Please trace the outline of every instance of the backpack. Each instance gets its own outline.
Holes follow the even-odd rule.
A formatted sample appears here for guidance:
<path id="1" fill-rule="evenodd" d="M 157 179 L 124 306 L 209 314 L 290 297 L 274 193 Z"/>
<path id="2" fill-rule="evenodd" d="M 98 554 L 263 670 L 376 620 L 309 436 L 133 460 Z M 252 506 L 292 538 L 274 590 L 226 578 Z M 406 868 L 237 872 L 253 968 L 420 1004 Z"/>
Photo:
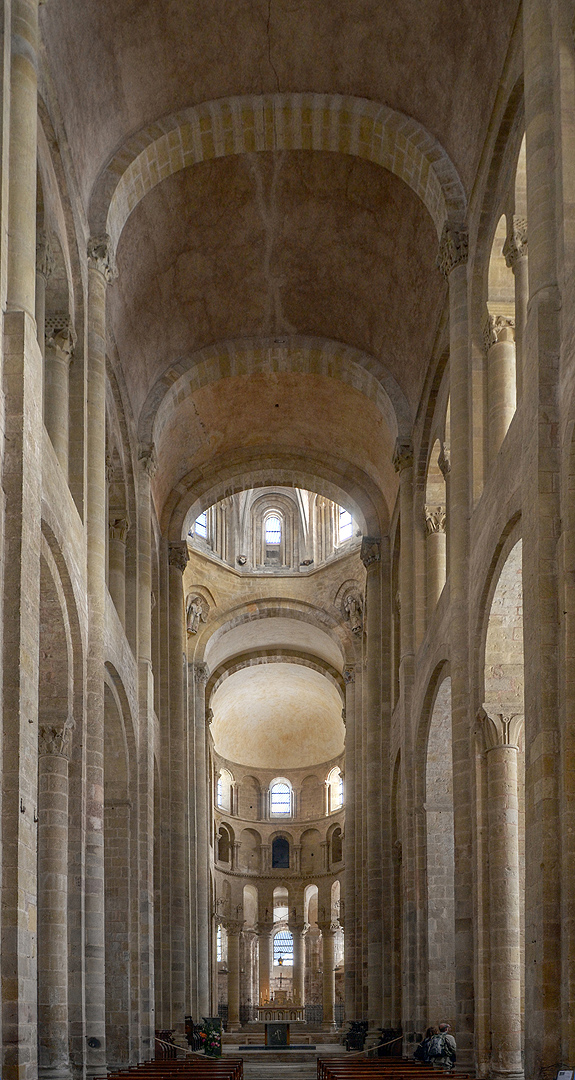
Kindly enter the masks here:
<path id="1" fill-rule="evenodd" d="M 436 1034 L 430 1039 L 427 1051 L 427 1057 L 431 1060 L 443 1057 L 446 1050 L 446 1043 L 443 1034 Z"/>

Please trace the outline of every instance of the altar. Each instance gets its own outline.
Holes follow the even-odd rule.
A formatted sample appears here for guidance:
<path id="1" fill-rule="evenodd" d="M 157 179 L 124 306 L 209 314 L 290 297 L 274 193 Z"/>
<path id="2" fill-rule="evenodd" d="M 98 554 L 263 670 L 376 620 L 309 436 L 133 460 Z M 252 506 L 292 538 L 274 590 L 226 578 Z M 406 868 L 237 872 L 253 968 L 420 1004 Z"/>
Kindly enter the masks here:
<path id="1" fill-rule="evenodd" d="M 287 1002 L 281 1003 L 273 1002 L 256 1007 L 257 1019 L 261 1022 L 266 1023 L 281 1022 L 285 1023 L 294 1022 L 303 1022 L 305 1018 L 305 1006 Z"/>

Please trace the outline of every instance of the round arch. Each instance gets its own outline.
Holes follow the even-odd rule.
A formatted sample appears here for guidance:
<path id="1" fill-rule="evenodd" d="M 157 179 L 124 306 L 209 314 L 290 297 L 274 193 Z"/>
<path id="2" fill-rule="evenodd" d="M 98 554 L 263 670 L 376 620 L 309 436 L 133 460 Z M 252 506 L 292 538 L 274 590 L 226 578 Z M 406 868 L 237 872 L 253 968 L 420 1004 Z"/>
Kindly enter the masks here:
<path id="1" fill-rule="evenodd" d="M 261 151 L 314 150 L 361 157 L 383 167 L 404 181 L 417 195 L 430 214 L 439 238 L 445 220 L 463 221 L 466 211 L 465 191 L 454 165 L 437 140 L 416 120 L 379 103 L 352 96 L 316 94 L 277 94 L 221 98 L 171 115 L 137 133 L 121 147 L 101 175 L 92 195 L 89 217 L 92 234 L 108 233 L 115 249 L 127 219 L 145 195 L 167 177 L 206 160 Z"/>

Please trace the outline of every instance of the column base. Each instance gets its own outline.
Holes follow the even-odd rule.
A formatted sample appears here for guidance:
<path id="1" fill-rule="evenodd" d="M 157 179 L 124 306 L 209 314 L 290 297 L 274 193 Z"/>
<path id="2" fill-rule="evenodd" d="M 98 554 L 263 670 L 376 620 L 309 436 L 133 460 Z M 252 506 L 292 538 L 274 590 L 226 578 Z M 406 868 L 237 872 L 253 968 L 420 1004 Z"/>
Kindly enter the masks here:
<path id="1" fill-rule="evenodd" d="M 370 1027 L 367 1031 L 364 1046 L 364 1050 L 370 1049 L 379 1045 L 382 1040 L 381 1036 L 381 1032 L 379 1028 Z"/>
<path id="2" fill-rule="evenodd" d="M 321 1030 L 327 1032 L 333 1032 L 337 1031 L 337 1025 L 335 1021 L 329 1022 L 325 1022 L 321 1024 Z"/>
<path id="3" fill-rule="evenodd" d="M 72 1074 L 71 1065 L 64 1063 L 63 1064 L 51 1066 L 38 1066 L 38 1074 L 39 1080 L 71 1080 Z"/>
<path id="4" fill-rule="evenodd" d="M 525 1074 L 523 1070 L 516 1071 L 490 1070 L 489 1074 L 490 1080 L 525 1080 Z"/>

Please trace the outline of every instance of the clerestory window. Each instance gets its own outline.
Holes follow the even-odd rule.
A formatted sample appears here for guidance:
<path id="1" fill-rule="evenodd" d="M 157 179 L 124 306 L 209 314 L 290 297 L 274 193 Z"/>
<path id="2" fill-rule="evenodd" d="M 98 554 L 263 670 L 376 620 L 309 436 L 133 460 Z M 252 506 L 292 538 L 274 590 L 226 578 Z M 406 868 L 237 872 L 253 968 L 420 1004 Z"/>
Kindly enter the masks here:
<path id="1" fill-rule="evenodd" d="M 269 515 L 265 521 L 265 541 L 266 545 L 279 545 L 281 542 L 281 521 L 279 517 L 275 515 Z"/>
<path id="2" fill-rule="evenodd" d="M 207 522 L 207 512 L 205 511 L 196 519 L 194 529 L 195 535 L 202 537 L 203 539 L 207 539 L 207 533 L 208 529 Z"/>
<path id="3" fill-rule="evenodd" d="M 270 792 L 270 813 L 274 816 L 289 816 L 291 813 L 291 788 L 286 782 L 279 782 L 272 785 Z"/>
<path id="4" fill-rule="evenodd" d="M 340 508 L 339 515 L 339 541 L 344 542 L 352 537 L 353 527 L 353 521 L 351 516 L 347 510 Z"/>

